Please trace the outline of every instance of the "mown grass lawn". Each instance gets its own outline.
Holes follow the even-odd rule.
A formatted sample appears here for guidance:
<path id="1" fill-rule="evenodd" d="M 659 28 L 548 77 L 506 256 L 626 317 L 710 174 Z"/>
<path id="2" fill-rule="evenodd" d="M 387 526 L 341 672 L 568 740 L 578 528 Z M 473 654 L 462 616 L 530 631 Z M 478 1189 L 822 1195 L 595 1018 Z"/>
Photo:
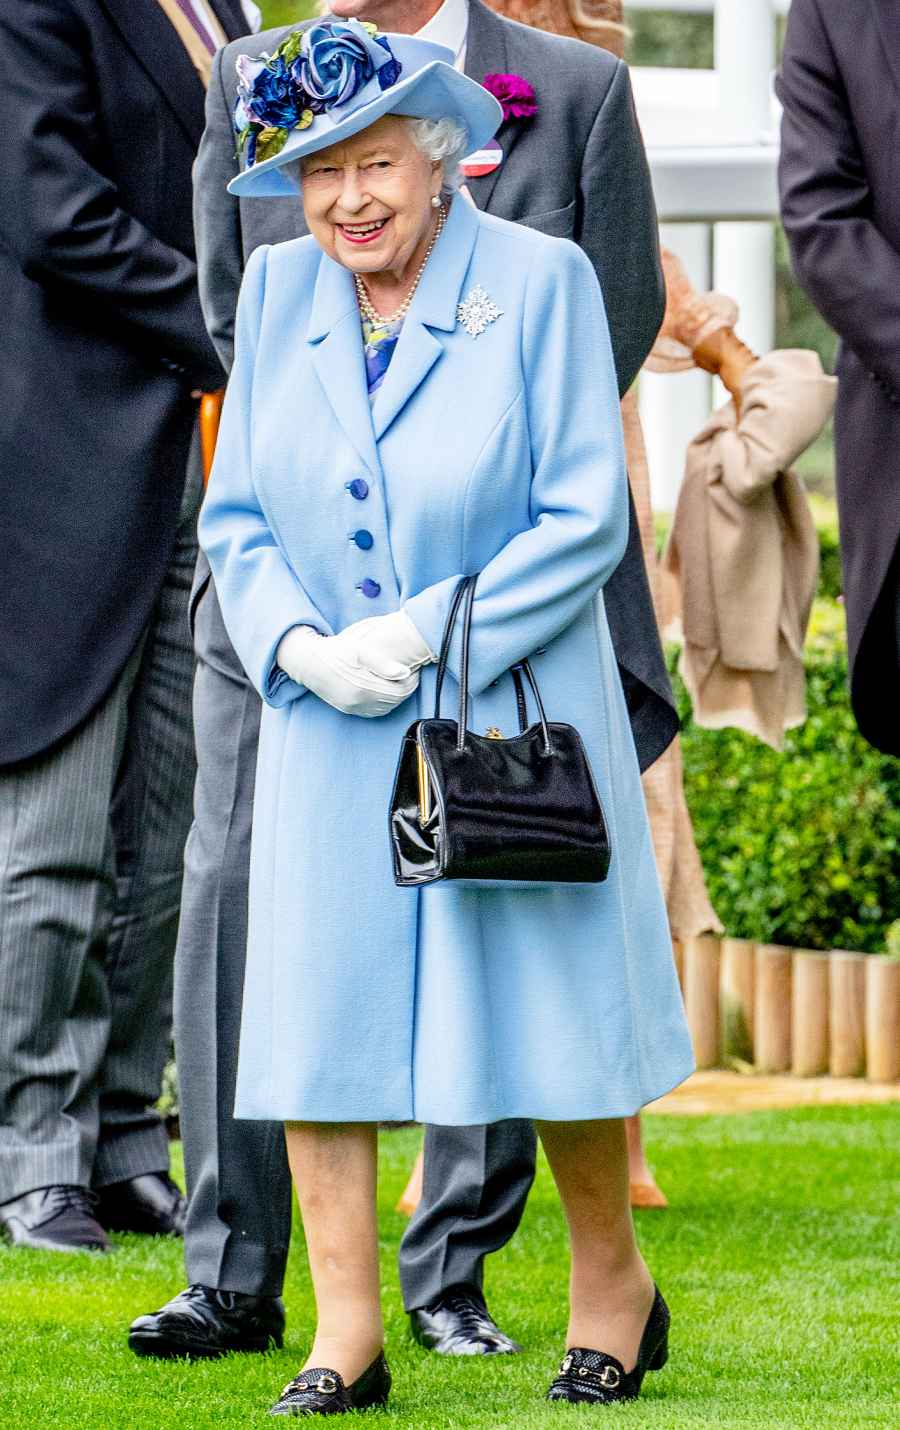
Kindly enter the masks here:
<path id="1" fill-rule="evenodd" d="M 647 1118 L 649 1153 L 674 1204 L 668 1213 L 639 1213 L 640 1240 L 674 1313 L 669 1367 L 648 1379 L 640 1402 L 610 1410 L 546 1405 L 540 1398 L 561 1351 L 565 1317 L 566 1245 L 550 1174 L 542 1167 L 521 1232 L 489 1265 L 489 1301 L 500 1323 L 525 1345 L 524 1356 L 497 1361 L 437 1359 L 411 1344 L 399 1303 L 395 1259 L 404 1220 L 393 1211 L 417 1145 L 414 1131 L 384 1134 L 381 1184 L 385 1302 L 395 1389 L 390 1409 L 365 1421 L 411 1430 L 555 1426 L 604 1418 L 614 1425 L 676 1430 L 686 1427 L 900 1427 L 896 1357 L 900 1291 L 898 1109 L 888 1106 L 687 1118 Z M 127 1349 L 125 1335 L 130 1318 L 159 1304 L 184 1283 L 178 1244 L 122 1237 L 114 1256 L 66 1258 L 0 1249 L 0 1426 L 146 1430 L 266 1424 L 265 1409 L 302 1360 L 312 1309 L 301 1239 L 296 1237 L 287 1284 L 288 1332 L 284 1351 L 199 1364 L 140 1362 Z"/>

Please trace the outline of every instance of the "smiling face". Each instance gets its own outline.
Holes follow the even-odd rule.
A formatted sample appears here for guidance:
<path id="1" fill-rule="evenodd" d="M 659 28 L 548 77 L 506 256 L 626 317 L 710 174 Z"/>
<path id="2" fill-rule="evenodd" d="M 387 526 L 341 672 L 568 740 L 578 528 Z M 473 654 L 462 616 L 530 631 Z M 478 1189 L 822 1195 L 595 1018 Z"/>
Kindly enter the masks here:
<path id="1" fill-rule="evenodd" d="M 340 264 L 362 275 L 389 272 L 399 282 L 414 274 L 433 231 L 435 211 L 430 200 L 440 192 L 443 174 L 442 165 L 431 161 L 416 147 L 406 121 L 397 115 L 386 115 L 359 134 L 312 155 L 302 161 L 302 197 L 307 226 L 325 252 Z"/>

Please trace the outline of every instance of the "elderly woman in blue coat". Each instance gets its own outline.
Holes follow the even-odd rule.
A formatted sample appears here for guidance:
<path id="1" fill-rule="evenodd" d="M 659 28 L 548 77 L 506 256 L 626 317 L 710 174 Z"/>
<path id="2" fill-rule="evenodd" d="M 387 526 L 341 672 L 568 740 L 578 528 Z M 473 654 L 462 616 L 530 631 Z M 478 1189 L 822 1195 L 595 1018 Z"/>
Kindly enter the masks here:
<path id="1" fill-rule="evenodd" d="M 301 194 L 310 236 L 255 252 L 247 267 L 237 318 L 236 354 L 201 531 L 232 641 L 265 702 L 255 791 L 248 955 L 235 1116 L 284 1120 L 309 1253 L 319 1321 L 306 1364 L 271 1409 L 276 1415 L 332 1413 L 385 1403 L 391 1381 L 383 1354 L 375 1193 L 377 1123 L 407 1120 L 456 1125 L 535 1118 L 570 1224 L 572 1261 L 567 1349 L 550 1398 L 604 1403 L 637 1395 L 645 1373 L 666 1361 L 668 1312 L 634 1242 L 623 1119 L 685 1078 L 692 1064 L 634 750 L 600 592 L 625 549 L 628 511 L 616 384 L 600 287 L 577 246 L 479 213 L 457 189 L 458 159 L 486 143 L 502 118 L 495 99 L 452 67 L 449 51 L 354 22 L 323 22 L 290 37 L 265 65 L 242 59 L 239 117 L 248 165 L 230 187 L 243 195 Z M 516 729 L 516 697 L 508 668 L 530 655 L 551 717 L 577 726 L 586 748 L 611 832 L 612 862 L 606 883 L 575 886 L 398 888 L 393 879 L 387 813 L 403 733 L 433 702 L 435 655 L 460 576 L 477 572 L 469 671 L 474 729 Z M 448 668 L 459 675 L 457 641 Z"/>

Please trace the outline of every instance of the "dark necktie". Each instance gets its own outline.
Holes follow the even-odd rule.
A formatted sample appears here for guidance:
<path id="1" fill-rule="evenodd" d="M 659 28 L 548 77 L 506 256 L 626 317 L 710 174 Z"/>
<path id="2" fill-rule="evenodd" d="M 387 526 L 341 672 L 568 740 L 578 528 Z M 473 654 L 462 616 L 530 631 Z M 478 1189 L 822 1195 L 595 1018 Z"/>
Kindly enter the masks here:
<path id="1" fill-rule="evenodd" d="M 190 0 L 176 0 L 177 5 L 202 41 L 211 57 L 214 53 L 216 48 L 208 32 L 199 19 Z"/>

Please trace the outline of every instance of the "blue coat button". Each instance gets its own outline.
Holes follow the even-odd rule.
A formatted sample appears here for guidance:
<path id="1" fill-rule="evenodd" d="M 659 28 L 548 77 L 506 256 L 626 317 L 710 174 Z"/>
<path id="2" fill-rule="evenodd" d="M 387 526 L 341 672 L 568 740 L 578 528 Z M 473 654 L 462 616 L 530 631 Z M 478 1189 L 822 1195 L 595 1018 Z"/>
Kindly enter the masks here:
<path id="1" fill-rule="evenodd" d="M 354 542 L 360 550 L 368 551 L 373 547 L 374 539 L 371 533 L 365 529 L 359 529 L 350 535 L 350 540 Z"/>
<path id="2" fill-rule="evenodd" d="M 366 597 L 373 599 L 377 597 L 381 592 L 381 588 L 379 583 L 369 578 L 365 578 L 362 582 L 357 584 L 357 589 L 361 591 Z"/>
<path id="3" fill-rule="evenodd" d="M 360 501 L 364 500 L 368 495 L 369 491 L 369 485 L 365 479 L 357 478 L 345 484 L 347 490 L 353 498 Z"/>

